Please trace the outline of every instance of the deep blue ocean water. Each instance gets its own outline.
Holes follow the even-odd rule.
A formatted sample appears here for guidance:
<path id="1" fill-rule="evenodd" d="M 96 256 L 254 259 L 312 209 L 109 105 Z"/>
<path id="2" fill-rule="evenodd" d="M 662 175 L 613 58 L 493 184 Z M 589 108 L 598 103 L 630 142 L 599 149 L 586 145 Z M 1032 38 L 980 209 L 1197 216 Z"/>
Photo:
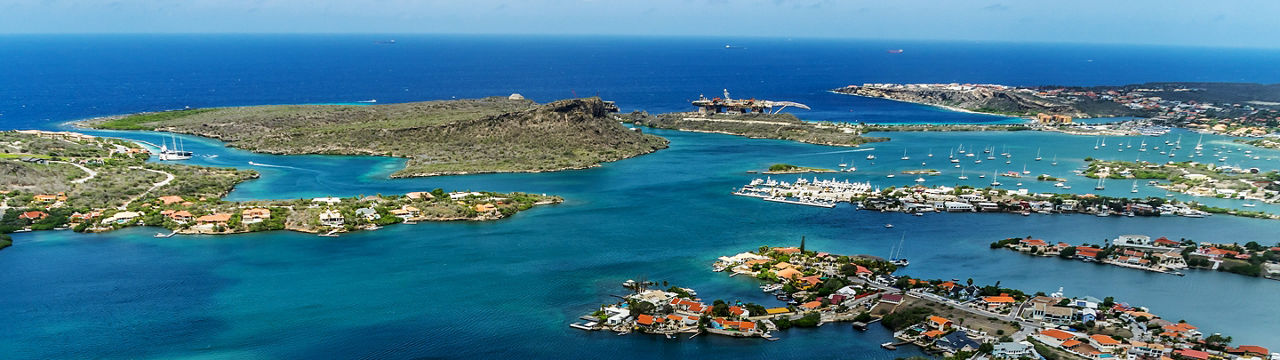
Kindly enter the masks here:
<path id="1" fill-rule="evenodd" d="M 1280 314 L 1271 306 L 1280 295 L 1280 282 L 1198 271 L 1179 277 L 988 250 L 989 241 L 1028 234 L 1053 241 L 1092 242 L 1130 233 L 1210 241 L 1277 241 L 1277 222 L 1220 216 L 1202 219 L 942 214 L 921 217 L 783 205 L 727 195 L 754 176 L 744 172 L 778 162 L 829 167 L 852 161 L 860 170 L 839 176 L 884 186 L 909 184 L 912 177 L 884 178 L 886 173 L 925 165 L 945 171 L 925 184 L 960 184 L 945 158 L 949 147 L 1008 146 L 1016 161 L 963 162 L 973 185 L 986 183 L 975 175 L 1022 169 L 1068 177 L 1076 192 L 1091 192 L 1093 182 L 1070 174 L 1087 156 L 1131 160 L 1138 152 L 1092 151 L 1093 138 L 1047 133 L 890 133 L 893 140 L 866 151 L 719 135 L 646 130 L 671 139 L 671 149 L 586 170 L 536 174 L 501 174 L 387 180 L 403 161 L 390 158 L 262 155 L 226 148 L 216 141 L 183 136 L 186 146 L 201 155 L 191 163 L 257 169 L 264 177 L 238 186 L 230 200 L 408 192 L 437 188 L 551 193 L 565 196 L 565 204 L 538 208 L 495 223 L 426 223 L 326 238 L 288 232 L 153 239 L 154 229 L 133 229 L 103 234 L 52 232 L 17 234 L 15 246 L 0 252 L 0 352 L 6 358 L 454 358 L 466 357 L 591 358 L 618 356 L 629 358 L 714 357 L 781 358 L 843 357 L 885 359 L 917 354 L 913 348 L 891 352 L 877 347 L 888 335 L 878 328 L 864 334 L 839 324 L 781 333 L 782 341 L 768 342 L 711 337 L 674 341 L 639 335 L 618 336 L 569 329 L 567 323 L 621 292 L 620 282 L 644 276 L 696 288 L 705 297 L 768 302 L 753 279 L 731 278 L 708 269 L 713 258 L 768 245 L 794 244 L 804 234 L 812 248 L 834 252 L 884 254 L 905 232 L 911 276 L 965 279 L 1051 293 L 1062 286 L 1068 295 L 1113 296 L 1245 342 L 1280 347 Z M 538 101 L 599 94 L 628 110 L 670 111 L 687 109 L 686 100 L 728 88 L 737 96 L 793 100 L 815 107 L 795 114 L 809 120 L 888 122 L 1006 122 L 1005 118 L 943 111 L 932 107 L 830 94 L 827 89 L 863 82 L 958 82 L 1112 84 L 1151 81 L 1280 81 L 1280 51 L 1071 45 L 728 39 L 477 37 L 395 36 L 396 45 L 376 45 L 370 36 L 0 36 L 0 128 L 61 128 L 62 122 L 94 116 L 173 108 L 287 103 L 394 102 L 521 93 Z M 1275 169 L 1280 152 L 1262 150 L 1263 161 L 1232 157 L 1229 163 Z M 142 132 L 94 132 L 155 142 L 162 135 Z M 1108 138 L 1114 144 L 1159 143 L 1155 137 Z M 1103 193 L 1127 196 L 1130 184 L 1112 182 Z M 1052 185 L 1024 178 L 1024 189 L 1052 192 Z M 1199 135 L 1174 131 L 1187 148 Z M 1210 146 L 1228 145 L 1230 138 L 1205 137 Z M 1163 191 L 1139 185 L 1141 195 L 1164 196 Z M 1214 205 L 1239 206 L 1240 202 L 1217 200 Z M 913 161 L 897 160 L 906 149 Z M 1045 161 L 1031 160 L 1038 149 Z"/>

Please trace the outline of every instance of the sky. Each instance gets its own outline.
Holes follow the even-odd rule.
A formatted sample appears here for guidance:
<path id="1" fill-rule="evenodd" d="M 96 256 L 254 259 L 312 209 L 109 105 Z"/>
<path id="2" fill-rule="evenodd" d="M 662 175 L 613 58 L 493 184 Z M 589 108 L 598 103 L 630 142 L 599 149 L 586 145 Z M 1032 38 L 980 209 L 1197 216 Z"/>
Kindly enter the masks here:
<path id="1" fill-rule="evenodd" d="M 116 0 L 84 1 L 56 0 L 0 0 L 0 34 L 45 33 L 332 33 L 539 34 L 815 38 L 1098 43 L 1280 48 L 1280 27 L 1275 14 L 1280 14 L 1280 1 L 1089 0 L 1043 1 L 1013 0 L 633 0 L 453 0 Z"/>

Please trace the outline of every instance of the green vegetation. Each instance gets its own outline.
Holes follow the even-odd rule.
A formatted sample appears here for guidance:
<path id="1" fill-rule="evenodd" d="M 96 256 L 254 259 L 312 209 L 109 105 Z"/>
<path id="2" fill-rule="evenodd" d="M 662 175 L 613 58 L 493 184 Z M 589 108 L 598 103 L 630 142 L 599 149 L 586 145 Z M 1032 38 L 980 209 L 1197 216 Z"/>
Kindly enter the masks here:
<path id="1" fill-rule="evenodd" d="M 165 122 L 166 121 L 216 110 L 217 109 L 189 109 L 184 110 L 157 112 L 135 114 L 121 117 L 108 119 L 104 121 L 97 123 L 96 127 L 104 129 L 121 130 L 151 130 L 155 128 L 154 126 L 148 126 L 144 124 Z"/>
<path id="2" fill-rule="evenodd" d="M 12 240 L 10 236 L 6 234 L 0 233 L 0 250 L 1 250 L 8 247 L 12 245 Z"/>
<path id="3" fill-rule="evenodd" d="M 892 331 L 899 331 L 915 324 L 923 322 L 928 316 L 932 314 L 932 310 L 924 307 L 913 307 L 905 309 L 900 309 L 892 313 L 885 316 L 881 319 L 881 324 Z"/>
<path id="4" fill-rule="evenodd" d="M 831 172 L 835 170 L 809 167 L 804 167 L 788 164 L 772 164 L 765 173 L 792 173 L 815 172 Z"/>
<path id="5" fill-rule="evenodd" d="M 391 176 L 403 177 L 496 172 L 532 172 L 584 168 L 652 152 L 667 147 L 666 139 L 632 131 L 620 125 L 610 113 L 611 105 L 597 98 L 566 100 L 540 105 L 531 101 L 492 97 L 481 99 L 437 101 L 367 106 L 345 105 L 285 105 L 219 108 L 144 114 L 111 120 L 90 121 L 87 125 L 101 128 L 155 129 L 200 135 L 220 139 L 235 147 L 258 152 L 285 154 L 330 154 L 391 156 L 409 158 L 406 167 Z"/>
<path id="6" fill-rule="evenodd" d="M 790 114 L 718 114 L 710 116 L 694 113 L 675 113 L 652 115 L 645 112 L 634 112 L 629 114 L 621 115 L 622 121 L 646 127 L 687 131 L 722 133 L 749 137 L 785 140 L 816 144 L 839 146 L 856 146 L 864 143 L 888 141 L 887 138 L 863 137 L 851 124 L 820 123 L 803 121 Z"/>

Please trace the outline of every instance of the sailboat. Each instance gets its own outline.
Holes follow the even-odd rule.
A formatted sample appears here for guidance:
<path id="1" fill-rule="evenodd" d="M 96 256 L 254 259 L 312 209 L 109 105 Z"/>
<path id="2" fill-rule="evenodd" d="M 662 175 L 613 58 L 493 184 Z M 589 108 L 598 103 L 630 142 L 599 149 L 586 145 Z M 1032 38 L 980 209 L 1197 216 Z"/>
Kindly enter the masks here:
<path id="1" fill-rule="evenodd" d="M 1097 185 L 1095 186 L 1095 190 L 1104 190 L 1105 188 L 1105 181 L 1106 177 L 1104 176 L 1099 175 L 1099 181 Z"/>
<path id="2" fill-rule="evenodd" d="M 994 172 L 993 173 L 993 181 L 991 184 L 991 186 L 1001 186 L 1001 184 L 998 180 L 998 171 Z"/>
<path id="3" fill-rule="evenodd" d="M 1022 174 L 1028 174 L 1031 172 L 1026 169 L 1026 165 L 1024 162 L 1024 167 L 1022 171 Z"/>
<path id="4" fill-rule="evenodd" d="M 1038 147 L 1037 152 L 1037 154 L 1035 158 L 1033 159 L 1036 161 L 1041 161 L 1042 159 L 1042 157 L 1040 155 L 1040 150 Z"/>
<path id="5" fill-rule="evenodd" d="M 1204 149 L 1203 148 L 1202 142 L 1203 138 L 1203 134 L 1201 134 L 1194 149 L 1198 152 L 1199 152 Z"/>
<path id="6" fill-rule="evenodd" d="M 928 157 L 932 158 L 934 155 L 932 153 L 932 149 L 930 148 L 927 154 L 927 158 Z"/>
<path id="7" fill-rule="evenodd" d="M 1055 166 L 1059 164 L 1058 163 L 1056 160 L 1056 154 L 1055 154 L 1051 163 L 1051 166 Z"/>
<path id="8" fill-rule="evenodd" d="M 1095 142 L 1094 150 L 1098 150 L 1099 148 L 1099 143 L 1096 139 Z"/>
<path id="9" fill-rule="evenodd" d="M 956 159 L 954 155 L 954 149 L 953 152 L 949 154 L 949 158 L 951 163 L 958 163 L 960 159 Z"/>
<path id="10" fill-rule="evenodd" d="M 1105 141 L 1106 139 L 1105 135 L 1104 137 L 1102 137 L 1100 145 L 1101 147 L 1105 147 L 1107 146 Z"/>
<path id="11" fill-rule="evenodd" d="M 1146 145 L 1145 140 L 1143 140 L 1140 145 L 1139 152 L 1143 152 L 1147 151 L 1146 149 Z"/>
<path id="12" fill-rule="evenodd" d="M 1133 183 L 1131 190 L 1131 193 L 1137 193 L 1138 191 L 1137 181 L 1135 180 Z"/>
<path id="13" fill-rule="evenodd" d="M 968 177 L 964 175 L 964 170 L 965 169 L 961 168 L 961 175 L 957 178 L 960 180 L 967 180 L 968 178 Z"/>
<path id="14" fill-rule="evenodd" d="M 901 159 L 902 160 L 910 160 L 910 158 L 907 154 L 907 149 L 904 149 L 904 153 Z"/>
<path id="15" fill-rule="evenodd" d="M 905 239 L 905 231 L 896 249 L 896 251 L 891 248 L 890 261 L 891 264 L 902 267 L 909 266 L 909 261 L 905 258 L 900 258 L 903 246 Z"/>
<path id="16" fill-rule="evenodd" d="M 175 148 L 168 148 L 166 143 L 162 140 L 162 144 L 159 150 L 160 150 L 158 158 L 163 161 L 189 160 L 192 156 L 192 152 L 183 150 L 182 147 L 174 135 L 171 134 L 171 139 Z"/>
<path id="17" fill-rule="evenodd" d="M 847 162 L 846 164 L 842 155 L 841 162 L 837 165 L 842 168 L 846 167 L 848 166 Z"/>

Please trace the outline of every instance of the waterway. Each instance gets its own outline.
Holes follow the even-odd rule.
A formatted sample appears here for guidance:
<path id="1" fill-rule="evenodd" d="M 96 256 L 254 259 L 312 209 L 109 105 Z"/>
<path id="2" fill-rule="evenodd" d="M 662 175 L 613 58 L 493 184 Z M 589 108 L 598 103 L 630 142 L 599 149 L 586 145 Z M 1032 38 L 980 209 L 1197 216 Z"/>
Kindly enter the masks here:
<path id="1" fill-rule="evenodd" d="M 1022 170 L 1068 177 L 1073 192 L 1092 192 L 1093 181 L 1069 175 L 1087 157 L 1132 160 L 1145 137 L 1107 138 L 1109 150 L 1091 150 L 1097 138 L 1050 133 L 887 133 L 894 141 L 869 145 L 867 151 L 720 135 L 644 129 L 671 140 L 671 149 L 590 169 L 540 174 L 497 174 L 392 180 L 385 177 L 404 163 L 393 158 L 262 155 L 229 148 L 214 140 L 181 135 L 184 146 L 200 155 L 191 164 L 257 169 L 264 177 L 238 186 L 229 200 L 270 199 L 402 193 L 440 188 L 545 193 L 564 196 L 564 204 L 536 208 L 497 222 L 419 223 L 328 238 L 289 232 L 153 238 L 154 229 L 139 228 L 101 234 L 78 234 L 62 231 L 16 234 L 14 246 L 0 252 L 0 333 L 0 352 L 8 358 L 418 358 L 422 357 L 625 358 L 718 357 L 767 358 L 849 357 L 883 360 L 919 354 L 911 348 L 890 352 L 877 347 L 888 336 L 879 326 L 864 334 L 841 324 L 782 332 L 777 342 L 700 336 L 692 341 L 581 332 L 566 325 L 622 291 L 622 280 L 644 278 L 696 288 L 703 297 L 770 303 L 753 279 L 710 272 L 713 259 L 765 245 L 795 245 L 805 235 L 808 247 L 836 253 L 885 255 L 904 233 L 911 266 L 901 272 L 915 277 L 967 279 L 1033 291 L 1064 291 L 1071 296 L 1111 296 L 1234 338 L 1239 343 L 1280 347 L 1280 314 L 1270 306 L 1280 295 L 1280 282 L 1194 270 L 1181 277 L 990 250 L 986 244 L 1005 237 L 1030 235 L 1051 241 L 1096 242 L 1125 233 L 1220 242 L 1275 241 L 1280 222 L 1224 216 L 1202 218 L 1101 218 L 1080 215 L 934 214 L 920 217 L 855 210 L 846 204 L 830 209 L 772 203 L 728 194 L 756 176 L 744 171 L 785 163 L 831 168 L 843 160 L 859 167 L 854 173 L 820 175 L 889 186 L 910 184 L 913 176 L 883 177 L 887 172 L 926 167 L 944 171 L 925 185 L 956 185 L 957 170 L 944 160 L 950 147 L 1009 146 L 1013 161 L 962 162 L 971 185 L 986 185 L 992 171 Z M 238 43 L 197 38 L 151 65 L 159 75 L 130 66 L 113 73 L 102 65 L 49 54 L 102 54 L 106 64 L 121 64 L 117 55 L 99 50 L 137 47 L 141 54 L 178 40 L 107 38 L 73 49 L 51 50 L 26 38 L 0 38 L 26 55 L 5 73 L 17 84 L 1 99 L 4 128 L 62 128 L 60 123 L 90 116 L 197 105 L 340 102 L 371 98 L 412 100 L 453 96 L 418 86 L 437 83 L 457 85 L 461 96 L 475 96 L 520 91 L 551 99 L 563 90 L 529 86 L 518 76 L 500 88 L 505 71 L 485 75 L 449 68 L 411 79 L 408 93 L 376 71 L 334 69 L 319 61 L 255 58 L 252 54 L 294 53 L 312 59 L 331 52 L 326 42 L 358 53 L 410 51 L 386 56 L 383 67 L 406 71 L 418 56 L 448 62 L 460 56 L 482 60 L 488 49 L 450 55 L 420 47 L 368 50 L 350 39 L 269 38 Z M 990 122 L 987 116 L 945 112 L 929 107 L 824 93 L 842 83 L 888 81 L 855 69 L 830 86 L 815 86 L 821 71 L 805 70 L 796 85 L 774 77 L 767 87 L 736 79 L 731 86 L 795 96 L 803 102 L 842 101 L 814 114 L 816 119 L 858 121 L 881 111 L 884 122 Z M 539 67 L 563 58 L 544 54 L 584 46 L 601 52 L 600 67 L 588 67 L 635 108 L 680 108 L 673 94 L 639 78 L 610 77 L 618 68 L 670 69 L 687 75 L 711 68 L 628 61 L 611 51 L 567 39 L 530 44 L 536 55 L 514 61 L 517 68 Z M 912 81 L 1060 82 L 1027 68 L 995 77 L 970 60 L 939 70 L 913 70 L 881 60 L 868 61 Z M 808 43 L 768 45 L 797 46 L 816 58 L 733 59 L 723 78 L 763 66 L 761 62 L 837 64 L 836 59 L 852 53 L 873 60 L 883 55 L 880 43 L 830 45 L 843 52 Z M 1205 79 L 1275 81 L 1245 66 L 1275 57 L 1242 50 L 1211 70 L 1194 54 L 1156 67 L 1183 70 Z M 1053 76 L 1083 82 L 1164 80 L 1155 72 L 1134 74 L 1115 64 L 1098 74 L 1065 66 Z M 1016 53 L 1016 47 L 936 45 L 933 60 L 965 50 L 999 54 Z M 703 41 L 679 41 L 674 45 L 634 41 L 668 55 L 696 51 Z M 701 84 L 679 91 L 719 91 L 719 78 L 653 74 Z M 570 86 L 590 82 L 574 75 L 555 81 L 555 66 L 533 78 Z M 1098 58 L 1108 63 L 1142 56 L 1104 47 Z M 166 135 L 138 132 L 94 132 L 157 142 Z M 1128 196 L 1130 184 L 1111 181 L 1103 194 Z M 1271 169 L 1276 161 L 1233 159 L 1227 163 Z M 344 89 L 316 73 L 326 69 L 352 85 Z M 1023 178 L 1030 191 L 1053 191 L 1053 185 Z M 229 61 L 220 68 L 194 57 L 198 53 Z M 1140 196 L 1164 196 L 1165 192 L 1139 184 Z M 26 74 L 41 68 L 50 80 L 42 84 Z M 1037 62 L 1061 57 L 1038 47 Z M 1185 152 L 1199 136 L 1182 132 Z M 362 64 L 367 59 L 340 57 L 338 64 Z M 1205 136 L 1206 144 L 1227 144 L 1228 138 Z M 82 74 L 98 75 L 78 86 L 71 80 Z M 1135 146 L 1120 153 L 1112 147 L 1126 140 Z M 435 43 L 446 48 L 463 46 L 447 38 Z M 1255 150 L 1265 159 L 1280 157 L 1280 152 Z M 808 96 L 795 91 L 800 85 L 815 89 Z M 1237 205 L 1239 201 L 1217 200 L 1212 205 Z M 121 80 L 123 89 L 102 85 Z M 899 160 L 905 148 L 913 160 Z"/>

